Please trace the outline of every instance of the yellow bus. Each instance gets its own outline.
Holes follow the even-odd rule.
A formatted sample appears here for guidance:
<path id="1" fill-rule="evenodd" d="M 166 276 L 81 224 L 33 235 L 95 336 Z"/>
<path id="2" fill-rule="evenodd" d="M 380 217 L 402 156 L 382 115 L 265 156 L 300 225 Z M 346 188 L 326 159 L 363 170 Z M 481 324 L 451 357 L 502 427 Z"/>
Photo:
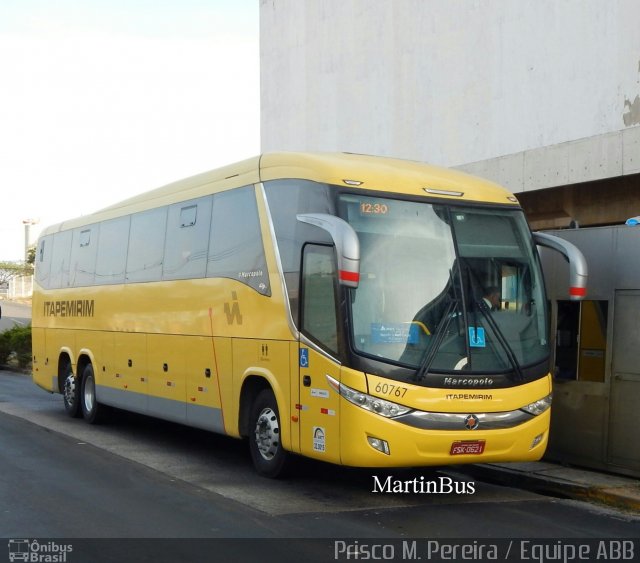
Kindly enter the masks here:
<path id="1" fill-rule="evenodd" d="M 33 378 L 46 391 L 61 393 L 67 414 L 95 424 L 112 406 L 248 440 L 256 470 L 266 476 L 279 476 L 291 453 L 343 465 L 367 467 L 417 466 L 540 459 L 547 444 L 551 399 L 547 305 L 536 246 L 541 244 L 561 251 L 571 263 L 571 296 L 579 300 L 586 291 L 586 267 L 582 255 L 568 242 L 543 234 L 532 235 L 516 198 L 498 185 L 462 173 L 409 161 L 350 154 L 273 153 L 266 154 L 145 193 L 89 215 L 46 228 L 38 241 L 33 306 Z"/>

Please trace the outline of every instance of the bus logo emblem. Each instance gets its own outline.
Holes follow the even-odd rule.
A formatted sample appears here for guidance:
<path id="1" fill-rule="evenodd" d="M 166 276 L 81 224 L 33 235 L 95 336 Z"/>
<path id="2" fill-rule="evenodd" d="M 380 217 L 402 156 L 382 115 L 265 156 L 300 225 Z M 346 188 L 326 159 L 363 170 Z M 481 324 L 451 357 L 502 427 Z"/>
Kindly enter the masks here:
<path id="1" fill-rule="evenodd" d="M 243 320 L 236 292 L 232 290 L 232 305 L 228 302 L 224 302 L 224 311 L 227 319 L 227 323 L 230 325 L 236 323 L 241 326 Z"/>
<path id="2" fill-rule="evenodd" d="M 479 419 L 476 415 L 470 414 L 464 419 L 464 423 L 465 427 L 469 430 L 474 430 L 478 428 L 479 424 Z"/>

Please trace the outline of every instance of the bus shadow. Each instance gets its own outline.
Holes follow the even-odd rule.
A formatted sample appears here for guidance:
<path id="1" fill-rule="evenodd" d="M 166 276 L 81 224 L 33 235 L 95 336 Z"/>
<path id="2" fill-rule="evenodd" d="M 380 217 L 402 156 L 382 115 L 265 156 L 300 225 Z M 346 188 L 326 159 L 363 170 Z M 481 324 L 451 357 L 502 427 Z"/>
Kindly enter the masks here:
<path id="1" fill-rule="evenodd" d="M 209 464 L 212 469 L 218 468 L 232 472 L 270 481 L 256 474 L 253 469 L 247 441 L 241 440 L 207 431 L 122 410 L 113 409 L 106 424 L 113 430 L 135 439 L 153 443 L 167 451 Z M 438 481 L 446 467 L 392 468 L 361 468 L 342 466 L 291 454 L 285 474 L 281 479 L 293 484 L 324 484 L 332 486 L 339 482 L 342 486 L 379 493 L 392 492 L 411 492 L 422 483 Z M 400 491 L 400 483 L 411 483 Z M 316 490 L 315 494 L 322 494 Z"/>

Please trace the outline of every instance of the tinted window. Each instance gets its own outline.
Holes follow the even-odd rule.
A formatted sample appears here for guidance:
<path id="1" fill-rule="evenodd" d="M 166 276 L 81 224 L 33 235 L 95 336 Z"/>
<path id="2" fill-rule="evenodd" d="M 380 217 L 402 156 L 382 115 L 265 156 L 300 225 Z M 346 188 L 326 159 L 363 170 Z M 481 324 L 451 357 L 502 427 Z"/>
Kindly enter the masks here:
<path id="1" fill-rule="evenodd" d="M 92 225 L 94 226 L 78 228 L 73 231 L 71 258 L 70 285 L 75 286 L 83 286 L 92 285 L 94 281 L 97 251 L 97 241 L 99 229 L 99 225 Z"/>
<path id="2" fill-rule="evenodd" d="M 335 285 L 336 280 L 333 247 L 312 245 L 307 245 L 304 250 L 303 283 L 302 329 L 305 334 L 322 346 L 332 352 L 337 352 L 337 327 Z"/>
<path id="3" fill-rule="evenodd" d="M 36 256 L 35 273 L 36 281 L 43 287 L 48 289 L 50 281 L 49 279 L 52 255 L 52 250 L 53 236 L 49 235 L 40 239 Z"/>
<path id="4" fill-rule="evenodd" d="M 169 208 L 164 267 L 164 279 L 202 278 L 206 276 L 207 254 L 210 232 L 212 201 L 212 196 L 175 204 Z"/>
<path id="5" fill-rule="evenodd" d="M 71 252 L 72 231 L 65 231 L 54 234 L 53 251 L 51 263 L 50 278 L 50 283 L 49 287 L 56 288 L 61 288 L 68 287 L 69 283 L 70 256 Z"/>
<path id="6" fill-rule="evenodd" d="M 227 277 L 243 282 L 263 294 L 270 295 L 269 281 L 254 190 L 253 185 L 216 194 L 214 197 L 211 233 L 207 266 L 207 277 Z"/>
<path id="7" fill-rule="evenodd" d="M 100 228 L 95 280 L 95 284 L 108 284 L 123 283 L 125 276 L 125 268 L 127 256 L 127 245 L 129 237 L 129 231 L 130 217 L 127 216 L 102 222 Z"/>
<path id="8" fill-rule="evenodd" d="M 131 215 L 131 222 L 127 263 L 127 282 L 135 282 L 156 281 L 161 279 L 166 225 L 167 208 L 163 207 Z"/>
<path id="9" fill-rule="evenodd" d="M 298 318 L 298 294 L 300 282 L 300 268 L 302 248 L 305 242 L 317 242 L 332 243 L 331 238 L 328 233 L 311 225 L 298 221 L 296 215 L 300 213 L 325 213 L 335 215 L 335 207 L 330 196 L 330 189 L 327 185 L 305 180 L 286 179 L 270 181 L 264 184 L 272 220 L 275 232 L 292 314 L 296 323 Z"/>

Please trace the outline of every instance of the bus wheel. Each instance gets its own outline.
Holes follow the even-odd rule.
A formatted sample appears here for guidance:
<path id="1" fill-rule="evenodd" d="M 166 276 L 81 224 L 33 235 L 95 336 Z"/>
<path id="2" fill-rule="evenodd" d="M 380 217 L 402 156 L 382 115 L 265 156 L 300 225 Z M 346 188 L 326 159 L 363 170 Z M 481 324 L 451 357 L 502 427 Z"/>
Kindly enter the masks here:
<path id="1" fill-rule="evenodd" d="M 100 422 L 103 417 L 105 407 L 99 404 L 96 398 L 96 392 L 95 379 L 92 364 L 89 363 L 84 369 L 82 378 L 81 391 L 81 400 L 82 414 L 84 418 L 88 423 L 93 424 Z"/>
<path id="2" fill-rule="evenodd" d="M 75 418 L 79 417 L 81 415 L 80 402 L 80 385 L 78 380 L 74 375 L 72 371 L 71 365 L 68 361 L 63 368 L 63 390 L 62 390 L 64 406 L 66 412 L 70 417 Z"/>
<path id="3" fill-rule="evenodd" d="M 281 475 L 284 469 L 288 455 L 282 446 L 280 432 L 280 423 L 278 409 L 274 393 L 269 389 L 264 389 L 257 396 L 252 406 L 251 413 L 249 442 L 251 456 L 255 467 L 258 473 L 266 477 L 275 478 Z"/>

